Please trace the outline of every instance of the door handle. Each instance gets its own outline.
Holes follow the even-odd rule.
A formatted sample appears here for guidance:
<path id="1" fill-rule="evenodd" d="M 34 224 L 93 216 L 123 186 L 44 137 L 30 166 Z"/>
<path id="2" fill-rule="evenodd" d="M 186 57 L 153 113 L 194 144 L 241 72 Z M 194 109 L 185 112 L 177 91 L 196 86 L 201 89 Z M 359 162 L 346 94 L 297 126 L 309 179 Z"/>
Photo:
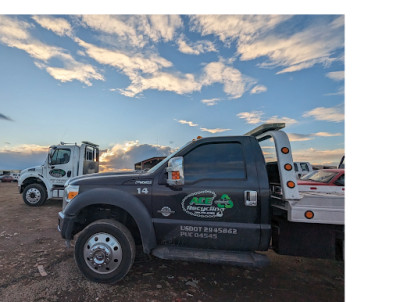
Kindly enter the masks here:
<path id="1" fill-rule="evenodd" d="M 245 206 L 250 206 L 252 207 L 257 206 L 257 191 L 245 191 L 244 194 Z"/>

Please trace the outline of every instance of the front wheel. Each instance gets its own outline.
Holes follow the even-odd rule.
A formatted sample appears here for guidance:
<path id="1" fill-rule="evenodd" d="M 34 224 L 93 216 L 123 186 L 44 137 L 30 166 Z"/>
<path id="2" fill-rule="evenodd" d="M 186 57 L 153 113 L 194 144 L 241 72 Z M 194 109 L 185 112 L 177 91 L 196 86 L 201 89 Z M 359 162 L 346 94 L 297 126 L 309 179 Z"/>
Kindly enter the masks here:
<path id="1" fill-rule="evenodd" d="M 23 199 L 25 203 L 26 204 L 30 206 L 41 206 L 46 200 L 46 192 L 45 188 L 41 185 L 36 183 L 26 186 L 23 192 Z"/>
<path id="2" fill-rule="evenodd" d="M 115 283 L 122 279 L 129 271 L 134 261 L 135 255 L 135 244 L 131 234 L 127 227 L 119 222 L 109 219 L 102 219 L 92 223 L 85 228 L 76 241 L 75 250 L 75 260 L 80 270 L 85 277 L 91 281 L 103 283 Z"/>

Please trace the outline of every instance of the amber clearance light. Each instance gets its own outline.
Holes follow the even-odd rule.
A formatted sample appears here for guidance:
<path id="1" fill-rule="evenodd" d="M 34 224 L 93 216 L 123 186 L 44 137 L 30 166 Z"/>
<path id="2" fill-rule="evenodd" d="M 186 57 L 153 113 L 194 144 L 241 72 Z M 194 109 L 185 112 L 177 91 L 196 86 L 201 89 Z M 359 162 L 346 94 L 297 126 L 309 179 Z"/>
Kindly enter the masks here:
<path id="1" fill-rule="evenodd" d="M 311 211 L 309 210 L 304 213 L 306 214 L 304 214 L 307 219 L 312 219 L 314 217 L 314 213 Z"/>
<path id="2" fill-rule="evenodd" d="M 290 164 L 285 164 L 284 166 L 285 170 L 290 171 L 292 170 L 292 165 Z"/>
<path id="3" fill-rule="evenodd" d="M 281 147 L 281 152 L 285 154 L 288 154 L 289 152 L 289 148 L 285 147 L 283 147 L 282 149 Z"/>
<path id="4" fill-rule="evenodd" d="M 293 181 L 289 181 L 288 180 L 287 185 L 289 188 L 294 188 L 295 187 L 295 183 Z"/>
<path id="5" fill-rule="evenodd" d="M 172 179 L 175 180 L 179 180 L 180 179 L 180 175 L 179 171 L 173 171 L 172 174 Z"/>
<path id="6" fill-rule="evenodd" d="M 70 191 L 67 196 L 68 196 L 68 199 L 71 200 L 78 195 L 78 192 L 76 191 Z"/>

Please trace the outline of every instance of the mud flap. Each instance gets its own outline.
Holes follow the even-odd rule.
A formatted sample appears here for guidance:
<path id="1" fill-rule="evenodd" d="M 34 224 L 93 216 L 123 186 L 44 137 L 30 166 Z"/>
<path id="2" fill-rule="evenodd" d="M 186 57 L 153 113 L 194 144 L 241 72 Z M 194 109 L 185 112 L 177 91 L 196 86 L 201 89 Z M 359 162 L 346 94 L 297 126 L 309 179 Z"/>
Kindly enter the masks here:
<path id="1" fill-rule="evenodd" d="M 344 226 L 340 225 L 313 224 L 309 223 L 298 223 L 290 222 L 282 218 L 274 218 L 272 222 L 272 249 L 279 254 L 315 258 L 319 258 L 343 260 Z"/>

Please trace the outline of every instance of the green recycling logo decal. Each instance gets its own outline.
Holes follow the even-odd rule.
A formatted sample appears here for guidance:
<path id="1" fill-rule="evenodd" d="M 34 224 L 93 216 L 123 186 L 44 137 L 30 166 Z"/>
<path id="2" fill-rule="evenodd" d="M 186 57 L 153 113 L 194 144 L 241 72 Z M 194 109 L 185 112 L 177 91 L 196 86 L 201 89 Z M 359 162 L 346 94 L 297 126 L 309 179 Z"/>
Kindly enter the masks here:
<path id="1" fill-rule="evenodd" d="M 205 190 L 203 191 L 195 192 L 188 195 L 183 199 L 181 204 L 183 211 L 190 215 L 195 216 L 201 218 L 219 218 L 223 217 L 225 210 L 233 207 L 234 203 L 227 194 L 223 194 L 220 199 L 216 200 L 214 199 L 217 197 L 216 193 L 212 191 Z"/>
<path id="2" fill-rule="evenodd" d="M 49 171 L 49 174 L 54 177 L 59 178 L 63 177 L 64 175 L 65 177 L 66 172 L 64 170 L 60 169 L 53 169 Z"/>

